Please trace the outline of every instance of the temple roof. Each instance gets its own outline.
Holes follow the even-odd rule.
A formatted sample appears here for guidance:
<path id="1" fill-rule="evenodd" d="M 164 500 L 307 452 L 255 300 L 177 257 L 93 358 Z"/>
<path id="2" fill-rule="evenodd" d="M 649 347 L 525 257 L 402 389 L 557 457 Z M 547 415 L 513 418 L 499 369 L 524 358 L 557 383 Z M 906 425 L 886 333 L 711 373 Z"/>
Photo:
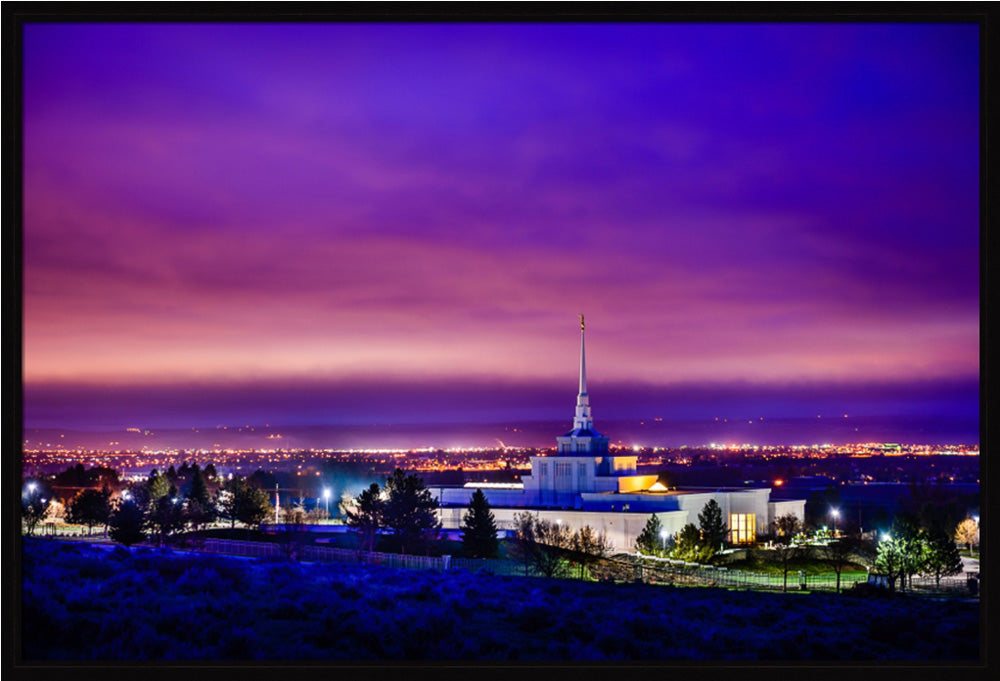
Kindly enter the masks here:
<path id="1" fill-rule="evenodd" d="M 594 438 L 603 437 L 601 434 L 591 429 L 576 428 L 566 433 L 564 437 L 576 437 L 580 438 L 585 437 L 589 437 Z"/>

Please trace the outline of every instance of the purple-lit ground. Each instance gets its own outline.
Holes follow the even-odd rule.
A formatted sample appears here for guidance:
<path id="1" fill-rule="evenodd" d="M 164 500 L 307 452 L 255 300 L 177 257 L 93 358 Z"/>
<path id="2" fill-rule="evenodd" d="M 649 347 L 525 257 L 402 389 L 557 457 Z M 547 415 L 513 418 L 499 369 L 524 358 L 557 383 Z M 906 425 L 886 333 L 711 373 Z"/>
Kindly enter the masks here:
<path id="1" fill-rule="evenodd" d="M 289 660 L 331 659 L 598 660 L 973 660 L 979 656 L 978 605 L 969 603 L 911 599 L 873 600 L 814 594 L 736 593 L 719 589 L 629 585 L 608 586 L 574 581 L 492 576 L 454 572 L 407 572 L 367 566 L 297 564 L 95 547 L 25 538 L 22 652 L 28 660 L 73 660 L 256 659 Z"/>

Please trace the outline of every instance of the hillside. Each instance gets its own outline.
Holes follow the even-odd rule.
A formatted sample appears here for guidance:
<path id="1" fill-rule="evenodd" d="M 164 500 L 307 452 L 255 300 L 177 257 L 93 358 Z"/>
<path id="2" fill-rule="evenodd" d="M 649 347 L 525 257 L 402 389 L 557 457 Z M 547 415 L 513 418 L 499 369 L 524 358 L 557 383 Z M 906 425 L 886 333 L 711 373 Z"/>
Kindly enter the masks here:
<path id="1" fill-rule="evenodd" d="M 629 584 L 616 585 L 450 572 L 409 572 L 369 566 L 275 562 L 138 549 L 108 548 L 24 538 L 22 643 L 24 660 L 378 660 L 401 659 L 466 660 L 910 660 L 975 660 L 979 654 L 978 604 L 897 598 L 869 600 L 829 594 L 786 594 Z"/>

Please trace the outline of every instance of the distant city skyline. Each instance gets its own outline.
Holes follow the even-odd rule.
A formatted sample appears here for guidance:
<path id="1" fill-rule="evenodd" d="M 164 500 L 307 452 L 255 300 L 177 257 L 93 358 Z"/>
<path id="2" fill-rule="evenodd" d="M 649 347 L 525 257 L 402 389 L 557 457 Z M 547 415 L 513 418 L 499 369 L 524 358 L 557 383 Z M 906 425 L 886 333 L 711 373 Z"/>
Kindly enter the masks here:
<path id="1" fill-rule="evenodd" d="M 910 22 L 795 24 L 28 24 L 24 30 L 23 364 L 25 427 L 91 428 L 260 423 L 495 422 L 560 418 L 572 410 L 576 389 L 578 313 L 587 316 L 588 378 L 595 421 L 632 418 L 801 417 L 819 415 L 979 418 L 979 25 Z"/>

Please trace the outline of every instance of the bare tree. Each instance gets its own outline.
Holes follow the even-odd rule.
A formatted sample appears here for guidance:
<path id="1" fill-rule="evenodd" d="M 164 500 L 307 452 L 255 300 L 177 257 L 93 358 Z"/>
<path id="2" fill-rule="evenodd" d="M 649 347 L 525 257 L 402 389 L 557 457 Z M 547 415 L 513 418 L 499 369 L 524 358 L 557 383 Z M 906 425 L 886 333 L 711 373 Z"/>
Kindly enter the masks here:
<path id="1" fill-rule="evenodd" d="M 612 547 L 606 536 L 605 532 L 598 533 L 588 526 L 584 526 L 573 534 L 571 542 L 572 549 L 577 560 L 580 564 L 580 579 L 584 577 L 584 569 L 596 563 L 610 554 Z"/>
<path id="2" fill-rule="evenodd" d="M 778 536 L 787 543 L 800 531 L 802 526 L 800 521 L 796 515 L 789 513 L 777 518 L 775 523 Z"/>
<path id="3" fill-rule="evenodd" d="M 855 548 L 855 542 L 849 538 L 842 538 L 827 544 L 822 551 L 822 559 L 836 572 L 836 592 L 840 593 L 841 576 L 843 569 L 851 563 L 851 558 Z"/>
<path id="4" fill-rule="evenodd" d="M 798 556 L 800 551 L 799 547 L 793 544 L 789 540 L 788 543 L 776 544 L 774 550 L 782 569 L 783 577 L 783 592 L 787 592 L 787 576 L 793 559 Z"/>

